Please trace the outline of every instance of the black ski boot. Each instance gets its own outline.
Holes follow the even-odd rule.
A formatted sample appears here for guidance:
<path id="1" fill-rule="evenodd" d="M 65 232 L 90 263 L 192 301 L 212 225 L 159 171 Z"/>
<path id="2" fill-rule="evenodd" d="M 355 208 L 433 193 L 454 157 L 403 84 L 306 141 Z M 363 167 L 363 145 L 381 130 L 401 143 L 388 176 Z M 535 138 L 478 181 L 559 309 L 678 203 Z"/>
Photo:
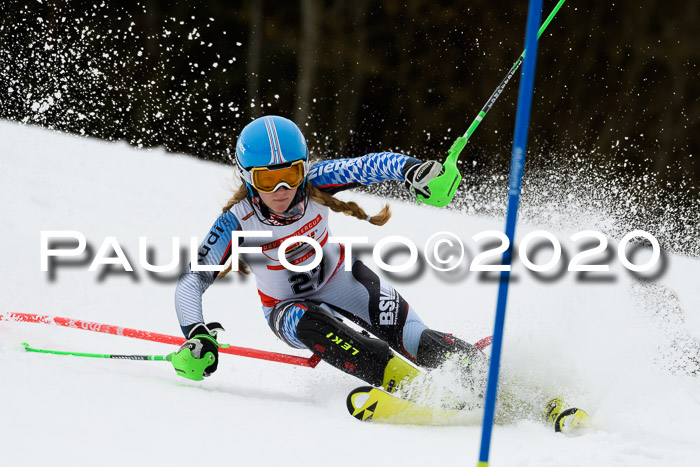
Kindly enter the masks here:
<path id="1" fill-rule="evenodd" d="M 461 382 L 464 387 L 473 387 L 485 379 L 488 368 L 488 358 L 476 347 L 461 340 L 453 335 L 433 330 L 427 329 L 421 335 L 417 352 L 417 362 L 420 366 L 433 369 L 438 367 L 449 360 L 458 362 L 461 369 Z"/>

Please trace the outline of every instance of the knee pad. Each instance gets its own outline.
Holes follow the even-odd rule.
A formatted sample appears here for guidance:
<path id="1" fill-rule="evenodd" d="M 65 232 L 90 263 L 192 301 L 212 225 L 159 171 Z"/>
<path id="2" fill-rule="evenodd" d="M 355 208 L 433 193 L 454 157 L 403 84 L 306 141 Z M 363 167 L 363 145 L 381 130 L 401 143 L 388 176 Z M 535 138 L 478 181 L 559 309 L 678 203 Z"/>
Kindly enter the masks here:
<path id="1" fill-rule="evenodd" d="M 346 373 L 353 375 L 374 386 L 380 386 L 383 381 L 385 368 L 393 354 L 388 344 L 383 341 L 365 336 L 340 321 L 317 304 L 313 303 L 303 303 L 307 311 L 300 317 L 296 330 L 296 335 L 299 341 L 326 362 Z"/>
<path id="2" fill-rule="evenodd" d="M 307 311 L 309 306 L 308 302 L 301 300 L 289 300 L 291 301 L 282 302 L 275 306 L 268 317 L 268 324 L 277 337 L 292 347 L 302 349 L 306 347 L 298 338 L 297 333 L 297 327 L 300 319 Z"/>

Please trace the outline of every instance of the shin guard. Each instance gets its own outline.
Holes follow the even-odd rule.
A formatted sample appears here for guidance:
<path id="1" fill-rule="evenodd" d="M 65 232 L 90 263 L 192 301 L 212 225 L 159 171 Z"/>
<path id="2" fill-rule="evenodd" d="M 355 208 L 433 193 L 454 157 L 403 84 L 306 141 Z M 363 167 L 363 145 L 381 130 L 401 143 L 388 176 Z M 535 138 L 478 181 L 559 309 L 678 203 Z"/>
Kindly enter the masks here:
<path id="1" fill-rule="evenodd" d="M 326 362 L 346 373 L 353 375 L 374 386 L 379 386 L 383 384 L 385 370 L 389 361 L 393 355 L 388 344 L 381 340 L 369 338 L 343 323 L 317 305 L 305 303 L 308 309 L 300 319 L 296 329 L 297 338 L 313 352 Z"/>

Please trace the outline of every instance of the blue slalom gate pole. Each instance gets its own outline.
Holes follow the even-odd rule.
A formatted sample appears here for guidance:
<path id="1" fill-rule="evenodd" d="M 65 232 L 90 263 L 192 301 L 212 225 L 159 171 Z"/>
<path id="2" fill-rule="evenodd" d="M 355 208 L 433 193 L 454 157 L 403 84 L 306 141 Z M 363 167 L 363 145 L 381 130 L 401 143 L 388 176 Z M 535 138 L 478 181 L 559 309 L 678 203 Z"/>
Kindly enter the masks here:
<path id="1" fill-rule="evenodd" d="M 502 264 L 509 270 L 501 271 L 492 344 L 484 413 L 480 454 L 477 467 L 488 467 L 489 451 L 495 410 L 506 307 L 510 275 L 510 269 L 525 157 L 534 82 L 537 48 L 538 29 L 541 15 L 542 0 L 530 0 L 528 11 L 525 42 L 525 55 L 519 89 L 519 96 L 511 161 L 505 233 L 509 240 L 509 245 L 502 258 Z"/>

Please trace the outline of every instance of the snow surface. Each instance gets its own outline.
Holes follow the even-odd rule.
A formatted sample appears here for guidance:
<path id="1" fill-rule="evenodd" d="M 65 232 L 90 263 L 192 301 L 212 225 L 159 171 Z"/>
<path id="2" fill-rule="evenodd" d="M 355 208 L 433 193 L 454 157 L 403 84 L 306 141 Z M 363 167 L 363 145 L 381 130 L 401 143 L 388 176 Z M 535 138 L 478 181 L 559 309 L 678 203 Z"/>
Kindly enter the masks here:
<path id="1" fill-rule="evenodd" d="M 344 398 L 360 382 L 322 363 L 315 370 L 223 354 L 217 374 L 201 383 L 178 378 L 168 363 L 77 358 L 23 352 L 21 341 L 42 348 L 100 353 L 167 354 L 173 346 L 54 326 L 0 321 L 0 466 L 150 466 L 205 462 L 220 465 L 397 465 L 401 466 L 476 465 L 482 431 L 479 422 L 437 427 L 363 424 L 347 415 Z M 700 260 L 664 254 L 664 267 L 648 282 L 639 282 L 611 256 L 601 258 L 612 267 L 604 277 L 589 274 L 586 282 L 574 273 L 534 275 L 517 262 L 510 292 L 503 357 L 504 366 L 526 400 L 529 386 L 536 394 L 561 395 L 591 414 L 598 431 L 581 437 L 565 437 L 528 418 L 494 427 L 490 466 L 700 466 L 700 379 L 687 374 L 694 363 L 687 358 L 700 338 Z M 231 168 L 157 150 L 138 150 L 121 143 L 108 143 L 0 121 L 1 164 L 0 175 L 2 254 L 0 287 L 1 311 L 63 316 L 180 336 L 173 301 L 177 273 L 149 274 L 138 263 L 138 236 L 147 236 L 158 265 L 170 261 L 172 236 L 179 236 L 185 249 L 191 236 L 202 237 L 230 195 L 235 182 Z M 410 274 L 383 274 L 412 303 L 427 324 L 473 342 L 491 333 L 498 284 L 462 267 L 448 274 L 423 267 Z M 332 213 L 332 233 L 339 236 L 369 236 L 373 244 L 386 235 L 406 235 L 420 247 L 437 231 L 455 231 L 464 242 L 470 259 L 478 249 L 470 236 L 487 229 L 502 230 L 504 220 L 474 217 L 452 211 L 392 202 L 394 218 L 382 228 Z M 205 318 L 225 325 L 224 341 L 235 345 L 308 356 L 277 341 L 263 318 L 253 280 L 230 277 L 213 285 L 205 295 Z M 78 230 L 86 235 L 92 254 L 65 260 L 52 274 L 40 271 L 40 232 L 44 230 Z M 136 271 L 124 274 L 119 268 L 87 270 L 104 238 L 115 236 Z M 358 200 L 369 212 L 375 212 L 384 200 L 355 192 L 341 196 Z M 553 232 L 571 255 L 576 252 L 568 238 L 574 231 Z M 376 271 L 370 250 L 356 248 L 356 253 Z M 519 238 L 538 226 L 519 225 Z"/>

